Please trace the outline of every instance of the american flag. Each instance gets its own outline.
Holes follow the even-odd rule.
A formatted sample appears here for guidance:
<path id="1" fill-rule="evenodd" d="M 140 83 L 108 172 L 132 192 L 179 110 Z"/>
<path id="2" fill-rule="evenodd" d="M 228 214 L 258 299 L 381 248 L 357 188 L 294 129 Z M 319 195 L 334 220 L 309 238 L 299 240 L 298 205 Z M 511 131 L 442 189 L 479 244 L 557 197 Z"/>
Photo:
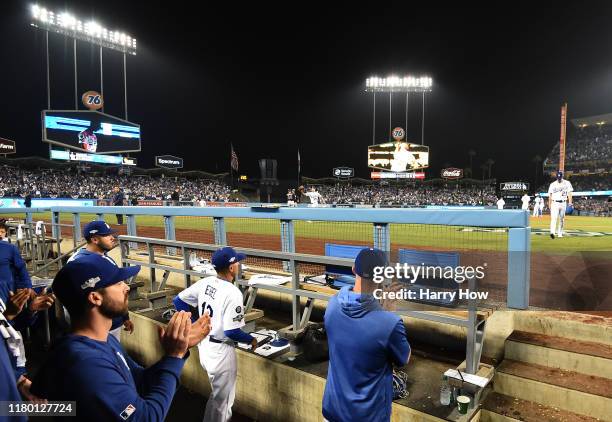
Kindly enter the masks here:
<path id="1" fill-rule="evenodd" d="M 231 145 L 231 168 L 235 171 L 237 172 L 239 168 L 239 162 L 238 157 L 235 151 L 234 150 L 233 145 Z"/>

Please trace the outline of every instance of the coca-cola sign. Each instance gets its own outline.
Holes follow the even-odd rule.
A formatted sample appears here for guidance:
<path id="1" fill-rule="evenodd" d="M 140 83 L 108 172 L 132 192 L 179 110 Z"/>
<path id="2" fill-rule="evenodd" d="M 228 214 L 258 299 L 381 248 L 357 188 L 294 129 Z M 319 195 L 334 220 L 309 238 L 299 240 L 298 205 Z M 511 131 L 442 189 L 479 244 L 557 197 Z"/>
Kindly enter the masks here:
<path id="1" fill-rule="evenodd" d="M 441 177 L 445 179 L 459 179 L 463 177 L 463 170 L 458 168 L 454 168 L 450 167 L 452 168 L 446 168 L 441 170 Z"/>

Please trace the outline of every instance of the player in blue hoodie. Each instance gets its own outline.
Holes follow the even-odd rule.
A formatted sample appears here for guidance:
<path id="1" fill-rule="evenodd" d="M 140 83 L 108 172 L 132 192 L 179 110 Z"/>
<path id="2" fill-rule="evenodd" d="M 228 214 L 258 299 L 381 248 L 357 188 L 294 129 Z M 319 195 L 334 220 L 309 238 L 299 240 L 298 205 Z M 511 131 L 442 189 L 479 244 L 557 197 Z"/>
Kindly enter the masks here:
<path id="1" fill-rule="evenodd" d="M 329 347 L 329 370 L 323 400 L 323 416 L 330 422 L 363 422 L 389 421 L 391 416 L 391 408 L 393 397 L 393 365 L 402 366 L 408 363 L 410 351 L 402 318 L 392 312 L 384 311 L 372 294 L 377 285 L 372 280 L 375 267 L 383 267 L 388 265 L 386 255 L 383 251 L 370 248 L 361 250 L 356 258 L 353 269 L 356 279 L 354 288 L 347 286 L 342 288 L 339 293 L 330 299 L 324 318 Z"/>
<path id="2" fill-rule="evenodd" d="M 118 341 L 108 333 L 114 318 L 127 312 L 129 287 L 123 282 L 138 273 L 140 266 L 118 267 L 100 255 L 93 254 L 69 263 L 58 272 L 52 286 L 57 297 L 68 310 L 71 316 L 72 333 L 63 338 L 55 347 L 32 383 L 31 391 L 39 397 L 54 401 L 76 401 L 76 415 L 78 420 L 99 421 L 164 421 L 179 382 L 179 376 L 188 355 L 188 348 L 200 342 L 210 331 L 209 318 L 206 314 L 192 325 L 189 312 L 178 312 L 173 316 L 165 330 L 160 328 L 160 342 L 165 354 L 157 363 L 146 369 L 140 366 L 124 353 Z"/>

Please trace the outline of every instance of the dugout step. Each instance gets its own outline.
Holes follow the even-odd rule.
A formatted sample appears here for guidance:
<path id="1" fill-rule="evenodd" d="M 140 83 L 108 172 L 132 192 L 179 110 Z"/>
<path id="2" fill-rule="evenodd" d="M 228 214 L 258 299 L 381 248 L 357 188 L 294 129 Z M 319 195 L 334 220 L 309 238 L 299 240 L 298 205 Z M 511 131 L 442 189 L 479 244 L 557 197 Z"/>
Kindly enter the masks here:
<path id="1" fill-rule="evenodd" d="M 583 313 L 559 311 L 521 311 L 516 314 L 515 319 L 515 330 L 517 330 L 554 336 L 583 341 L 594 342 L 612 345 L 612 316 L 589 313 Z"/>
<path id="2" fill-rule="evenodd" d="M 608 378 L 612 379 L 612 345 L 566 338 L 522 331 L 515 331 L 506 339 L 505 355 L 507 359 L 578 372 L 582 374 Z"/>
<path id="3" fill-rule="evenodd" d="M 612 413 L 612 379 L 582 374 L 577 372 L 505 359 L 497 368 L 497 372 L 494 381 L 494 392 L 514 397 L 518 399 L 534 401 L 539 404 L 551 406 L 562 410 L 607 420 Z"/>
<path id="4" fill-rule="evenodd" d="M 595 418 L 567 411 L 526 400 L 519 399 L 495 392 L 491 392 L 484 400 L 481 415 L 481 422 L 512 422 L 516 421 L 535 422 L 595 422 L 600 420 Z"/>

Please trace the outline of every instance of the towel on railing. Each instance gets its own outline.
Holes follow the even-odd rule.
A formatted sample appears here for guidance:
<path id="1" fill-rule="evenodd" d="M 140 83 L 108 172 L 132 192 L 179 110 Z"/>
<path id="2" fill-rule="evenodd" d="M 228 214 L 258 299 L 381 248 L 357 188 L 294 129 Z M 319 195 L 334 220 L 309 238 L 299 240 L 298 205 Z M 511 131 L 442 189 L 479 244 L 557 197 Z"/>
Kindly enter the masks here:
<path id="1" fill-rule="evenodd" d="M 43 232 L 46 233 L 46 231 L 45 226 L 43 221 L 37 221 L 35 227 L 35 234 L 39 236 L 43 234 Z"/>
<path id="2" fill-rule="evenodd" d="M 292 280 L 292 276 L 284 276 L 268 274 L 256 274 L 251 276 L 248 282 L 249 286 L 256 285 L 281 285 L 286 283 Z"/>

